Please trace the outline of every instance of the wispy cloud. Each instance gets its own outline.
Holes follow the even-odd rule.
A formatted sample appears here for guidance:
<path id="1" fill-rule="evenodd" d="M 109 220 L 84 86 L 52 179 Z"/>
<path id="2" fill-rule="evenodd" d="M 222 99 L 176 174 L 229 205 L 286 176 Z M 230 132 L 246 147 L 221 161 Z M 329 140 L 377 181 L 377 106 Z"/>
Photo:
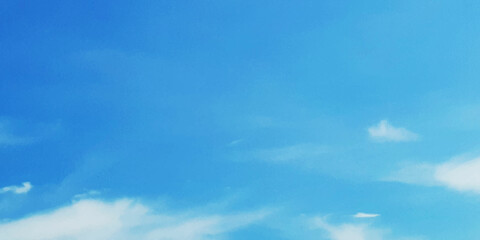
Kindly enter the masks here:
<path id="1" fill-rule="evenodd" d="M 75 199 L 81 199 L 90 198 L 94 196 L 97 196 L 101 194 L 101 192 L 96 190 L 90 190 L 88 191 L 83 193 L 77 194 L 72 197 Z"/>
<path id="2" fill-rule="evenodd" d="M 429 186 L 434 186 L 440 184 L 435 180 L 435 176 L 436 166 L 432 164 L 424 163 L 410 163 L 401 165 L 399 169 L 385 177 L 380 180 L 386 181 L 399 182 L 410 184 L 419 184 Z"/>
<path id="3" fill-rule="evenodd" d="M 11 125 L 8 121 L 4 120 L 0 120 L 0 146 L 5 146 L 22 145 L 30 143 L 33 140 L 30 138 L 18 136 L 13 133 Z"/>
<path id="4" fill-rule="evenodd" d="M 418 139 L 418 134 L 412 132 L 404 128 L 392 126 L 387 120 L 382 120 L 376 125 L 368 128 L 369 135 L 373 140 L 381 142 L 401 142 L 414 141 Z"/>
<path id="5" fill-rule="evenodd" d="M 352 216 L 355 218 L 374 218 L 380 216 L 380 214 L 376 214 L 368 213 L 358 212 L 360 213 L 356 213 L 356 214 Z"/>
<path id="6" fill-rule="evenodd" d="M 314 228 L 320 229 L 327 233 L 327 239 L 332 240 L 382 240 L 386 239 L 397 240 L 419 240 L 424 239 L 421 237 L 395 237 L 391 232 L 391 230 L 387 229 L 373 227 L 371 224 L 355 223 L 350 223 L 332 224 L 327 221 L 324 217 L 315 217 L 312 220 L 313 229 Z"/>
<path id="7" fill-rule="evenodd" d="M 260 150 L 255 152 L 256 158 L 261 160 L 273 162 L 287 162 L 303 160 L 311 160 L 320 156 L 328 152 L 328 148 L 324 145 L 308 144 L 298 144 L 284 147 L 267 149 Z"/>
<path id="8" fill-rule="evenodd" d="M 438 164 L 425 164 L 425 163 L 407 166 L 392 174 L 385 180 L 402 182 L 411 184 L 444 186 L 459 191 L 472 192 L 480 194 L 480 157 L 466 159 L 463 157 L 457 157 L 449 161 Z"/>
<path id="9" fill-rule="evenodd" d="M 345 224 L 335 225 L 328 223 L 325 219 L 320 217 L 313 218 L 314 227 L 319 228 L 327 232 L 328 239 L 333 240 L 382 240 L 388 231 L 380 229 L 373 228 L 366 224 L 351 224 L 349 223 Z"/>
<path id="10" fill-rule="evenodd" d="M 227 145 L 231 147 L 232 147 L 237 145 L 243 142 L 245 140 L 241 139 L 237 139 L 232 141 Z"/>
<path id="11" fill-rule="evenodd" d="M 177 215 L 156 213 L 150 208 L 131 199 L 124 199 L 111 202 L 90 199 L 79 201 L 71 205 L 60 208 L 54 211 L 35 215 L 21 219 L 0 224 L 0 236 L 5 239 L 16 240 L 36 240 L 40 239 L 57 240 L 69 239 L 74 240 L 96 239 L 109 240 L 196 240 L 219 239 L 229 232 L 249 225 L 264 218 L 268 214 L 264 211 L 249 212 L 231 215 L 189 215 L 181 214 Z"/>
<path id="12" fill-rule="evenodd" d="M 30 191 L 32 188 L 33 187 L 30 182 L 25 182 L 20 186 L 7 186 L 0 189 L 0 194 L 3 193 L 11 192 L 17 194 L 24 194 Z"/>

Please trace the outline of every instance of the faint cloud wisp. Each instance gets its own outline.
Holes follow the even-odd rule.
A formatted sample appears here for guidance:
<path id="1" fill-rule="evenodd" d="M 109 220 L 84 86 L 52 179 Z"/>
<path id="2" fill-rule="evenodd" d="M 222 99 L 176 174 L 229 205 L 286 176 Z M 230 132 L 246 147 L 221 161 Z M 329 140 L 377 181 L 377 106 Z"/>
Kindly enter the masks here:
<path id="1" fill-rule="evenodd" d="M 382 240 L 386 239 L 395 240 L 423 240 L 424 238 L 420 236 L 406 237 L 393 236 L 390 229 L 380 228 L 375 227 L 370 224 L 362 223 L 346 223 L 334 224 L 330 223 L 323 217 L 315 217 L 311 219 L 311 226 L 315 229 L 320 229 L 324 231 L 327 235 L 327 239 L 332 240 Z"/>
<path id="2" fill-rule="evenodd" d="M 373 228 L 366 224 L 343 224 L 335 225 L 328 223 L 325 219 L 320 217 L 317 217 L 312 220 L 314 228 L 318 228 L 323 230 L 327 233 L 328 239 L 333 240 L 380 240 L 384 239 L 386 231 L 384 230 Z"/>
<path id="3" fill-rule="evenodd" d="M 401 142 L 414 141 L 419 139 L 419 135 L 406 129 L 392 126 L 387 120 L 382 120 L 376 125 L 368 128 L 368 132 L 371 139 L 380 142 Z"/>
<path id="4" fill-rule="evenodd" d="M 164 214 L 156 213 L 150 208 L 131 199 L 123 199 L 112 202 L 97 200 L 85 199 L 64 207 L 59 208 L 51 212 L 43 213 L 12 221 L 0 223 L 0 236 L 5 239 L 16 240 L 36 240 L 40 239 L 57 240 L 69 239 L 74 240 L 94 239 L 113 240 L 203 240 L 222 239 L 227 233 L 247 226 L 262 219 L 268 214 L 264 211 L 258 211 L 228 215 L 206 215 Z"/>
<path id="5" fill-rule="evenodd" d="M 458 158 L 454 158 L 446 162 L 438 164 L 415 164 L 399 169 L 384 180 L 429 186 L 443 186 L 457 191 L 466 192 L 472 192 L 480 195 L 480 157 L 469 158 L 467 159 L 459 157 Z"/>
<path id="6" fill-rule="evenodd" d="M 12 130 L 10 125 L 8 121 L 4 120 L 0 120 L 0 146 L 6 146 L 23 145 L 32 142 L 32 139 L 25 137 L 21 137 L 16 135 L 12 133 Z"/>
<path id="7" fill-rule="evenodd" d="M 310 160 L 319 157 L 324 154 L 328 152 L 328 148 L 324 145 L 308 144 L 298 144 L 284 147 L 268 149 L 260 150 L 255 152 L 256 158 L 262 160 L 272 162 L 280 163 L 296 161 L 303 160 Z"/>

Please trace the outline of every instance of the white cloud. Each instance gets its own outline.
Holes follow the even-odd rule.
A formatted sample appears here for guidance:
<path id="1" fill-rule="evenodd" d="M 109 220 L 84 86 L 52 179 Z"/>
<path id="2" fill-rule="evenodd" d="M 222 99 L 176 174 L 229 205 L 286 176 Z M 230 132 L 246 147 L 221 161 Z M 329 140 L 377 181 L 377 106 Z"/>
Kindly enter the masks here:
<path id="1" fill-rule="evenodd" d="M 24 194 L 30 191 L 32 188 L 33 187 L 30 182 L 25 182 L 21 184 L 23 185 L 21 186 L 10 186 L 4 187 L 0 189 L 0 194 L 3 193 L 11 192 L 17 194 Z"/>
<path id="2" fill-rule="evenodd" d="M 314 227 L 322 229 L 327 232 L 329 240 L 382 240 L 387 232 L 384 230 L 373 228 L 366 224 L 345 224 L 335 225 L 327 223 L 323 218 L 317 217 L 313 219 Z"/>
<path id="3" fill-rule="evenodd" d="M 356 214 L 352 216 L 355 218 L 374 218 L 380 216 L 380 214 L 376 214 L 368 213 L 358 212 L 360 213 L 356 213 Z"/>
<path id="4" fill-rule="evenodd" d="M 312 219 L 313 228 L 320 229 L 327 233 L 327 239 L 332 240 L 383 240 L 387 239 L 392 240 L 420 240 L 425 238 L 419 237 L 398 237 L 393 235 L 389 229 L 378 228 L 374 227 L 369 224 L 355 223 L 351 223 L 333 224 L 329 223 L 322 217 L 316 217 Z"/>
<path id="5" fill-rule="evenodd" d="M 389 124 L 387 120 L 382 120 L 376 125 L 368 128 L 369 135 L 373 140 L 381 142 L 399 142 L 414 141 L 418 139 L 418 134 L 412 132 L 404 128 L 398 128 L 393 126 Z"/>
<path id="6" fill-rule="evenodd" d="M 230 231 L 241 228 L 260 220 L 267 214 L 263 211 L 259 211 L 234 215 L 211 215 L 203 216 L 159 214 L 146 206 L 129 199 L 124 199 L 111 202 L 96 200 L 82 200 L 51 212 L 38 214 L 21 219 L 0 224 L 0 235 L 2 239 L 15 240 L 133 240 L 141 239 L 146 240 L 197 240 L 218 239 Z"/>
<path id="7" fill-rule="evenodd" d="M 480 194 L 480 157 L 465 161 L 455 161 L 455 160 L 441 164 L 436 166 L 436 170 L 434 176 L 435 180 L 441 184 L 453 189 L 460 191 L 472 191 Z"/>
<path id="8" fill-rule="evenodd" d="M 273 162 L 286 162 L 302 160 L 311 160 L 320 156 L 328 152 L 327 147 L 322 145 L 308 144 L 298 144 L 290 146 L 278 148 L 266 149 L 257 151 L 255 155 L 257 159 Z"/>
<path id="9" fill-rule="evenodd" d="M 157 240 L 158 239 L 175 239 L 190 240 L 213 239 L 220 234 L 231 231 L 250 224 L 262 218 L 266 214 L 257 212 L 253 213 L 229 216 L 220 216 L 218 215 L 191 219 L 176 225 L 156 229 L 147 234 L 147 239 Z"/>
<path id="10" fill-rule="evenodd" d="M 80 199 L 91 198 L 93 196 L 97 196 L 101 194 L 101 192 L 96 190 L 91 190 L 86 192 L 78 194 L 77 194 L 73 196 L 73 199 Z"/>
<path id="11" fill-rule="evenodd" d="M 413 184 L 432 186 L 444 186 L 459 191 L 472 192 L 480 194 L 480 157 L 466 159 L 457 157 L 449 161 L 438 164 L 424 164 L 410 165 L 401 169 L 385 179 L 388 181 L 395 181 Z"/>

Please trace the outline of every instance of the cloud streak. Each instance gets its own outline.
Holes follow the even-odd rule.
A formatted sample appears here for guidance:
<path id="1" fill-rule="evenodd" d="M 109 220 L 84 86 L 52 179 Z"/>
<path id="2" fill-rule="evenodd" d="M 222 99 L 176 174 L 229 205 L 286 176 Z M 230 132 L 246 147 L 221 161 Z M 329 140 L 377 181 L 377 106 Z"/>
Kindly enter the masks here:
<path id="1" fill-rule="evenodd" d="M 313 223 L 314 227 L 324 230 L 328 234 L 328 239 L 333 240 L 380 240 L 384 239 L 384 236 L 386 232 L 385 230 L 376 229 L 369 226 L 365 224 L 346 224 L 334 225 L 329 223 L 320 217 L 313 218 Z"/>
<path id="2" fill-rule="evenodd" d="M 402 168 L 384 180 L 401 182 L 411 184 L 415 184 L 431 186 L 443 186 L 457 191 L 466 192 L 472 192 L 480 195 L 480 157 L 470 158 L 471 159 L 459 158 L 454 158 L 446 162 L 438 164 L 424 164 L 426 163 L 412 165 Z"/>
<path id="3" fill-rule="evenodd" d="M 356 213 L 356 214 L 352 216 L 355 218 L 375 218 L 380 216 L 380 214 L 376 214 L 368 213 L 358 212 L 360 213 Z"/>
<path id="4" fill-rule="evenodd" d="M 0 194 L 10 192 L 17 194 L 25 194 L 29 192 L 32 188 L 33 187 L 30 182 L 26 182 L 22 183 L 22 186 L 10 186 L 4 187 L 0 189 Z"/>
<path id="5" fill-rule="evenodd" d="M 328 152 L 328 148 L 322 145 L 308 144 L 296 144 L 298 145 L 293 145 L 285 147 L 276 148 L 259 150 L 255 154 L 256 158 L 262 160 L 271 162 L 282 163 L 295 161 L 308 160 L 313 160 L 323 155 Z"/>
<path id="6" fill-rule="evenodd" d="M 88 199 L 76 202 L 71 205 L 59 208 L 51 212 L 39 214 L 21 219 L 0 224 L 0 237 L 11 240 L 62 240 L 66 239 L 75 240 L 94 240 L 98 239 L 107 240 L 195 240 L 218 239 L 229 232 L 249 225 L 264 218 L 268 214 L 264 211 L 249 212 L 231 215 L 202 215 L 198 216 L 164 214 L 156 213 L 150 208 L 131 199 L 123 199 L 112 202 Z"/>
<path id="7" fill-rule="evenodd" d="M 419 138 L 419 135 L 404 128 L 396 127 L 392 126 L 387 120 L 382 120 L 376 125 L 368 128 L 368 132 L 371 139 L 380 142 L 403 142 L 414 141 Z"/>
<path id="8" fill-rule="evenodd" d="M 0 146 L 7 146 L 22 145 L 30 143 L 33 139 L 22 137 L 16 136 L 16 135 L 12 133 L 12 130 L 8 121 L 3 120 L 1 121 L 0 122 Z"/>
<path id="9" fill-rule="evenodd" d="M 382 240 L 386 239 L 395 240 L 419 240 L 424 239 L 421 237 L 399 237 L 391 235 L 391 230 L 387 229 L 380 228 L 374 227 L 370 224 L 358 223 L 350 223 L 332 224 L 327 221 L 324 217 L 316 217 L 311 220 L 314 229 L 320 229 L 324 231 L 327 235 L 327 239 L 332 240 Z"/>

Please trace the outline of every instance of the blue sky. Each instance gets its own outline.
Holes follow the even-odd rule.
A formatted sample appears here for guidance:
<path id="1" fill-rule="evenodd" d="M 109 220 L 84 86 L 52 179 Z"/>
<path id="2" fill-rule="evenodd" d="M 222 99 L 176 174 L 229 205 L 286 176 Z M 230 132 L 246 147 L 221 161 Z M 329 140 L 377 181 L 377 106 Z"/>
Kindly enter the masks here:
<path id="1" fill-rule="evenodd" d="M 19 240 L 134 240 L 286 239 L 355 240 L 467 240 L 480 238 L 478 215 L 480 211 L 480 80 L 480 16 L 480 3 L 472 1 L 114 1 L 4 1 L 0 11 L 0 239 Z"/>

